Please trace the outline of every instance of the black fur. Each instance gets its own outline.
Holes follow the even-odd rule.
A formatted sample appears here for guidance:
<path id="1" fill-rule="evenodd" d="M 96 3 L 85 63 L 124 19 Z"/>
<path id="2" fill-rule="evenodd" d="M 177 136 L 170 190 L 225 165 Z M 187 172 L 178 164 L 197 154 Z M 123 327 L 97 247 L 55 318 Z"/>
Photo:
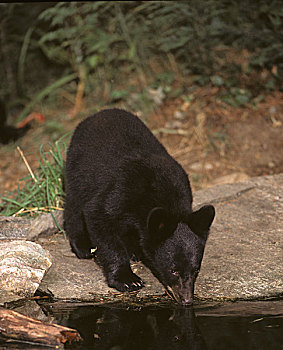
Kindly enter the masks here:
<path id="1" fill-rule="evenodd" d="M 6 123 L 7 121 L 7 117 L 4 103 L 0 100 L 0 143 L 5 144 L 7 144 L 12 141 L 16 141 L 17 139 L 21 137 L 30 129 L 30 125 L 28 124 L 21 128 L 17 128 L 12 126 L 8 126 Z"/>
<path id="2" fill-rule="evenodd" d="M 214 207 L 206 206 L 196 212 L 192 212 L 192 195 L 188 177 L 180 165 L 173 159 L 145 125 L 135 116 L 125 111 L 117 109 L 110 109 L 98 113 L 84 120 L 76 129 L 68 149 L 66 165 L 66 187 L 65 226 L 72 249 L 79 258 L 88 258 L 92 256 L 90 249 L 97 248 L 95 253 L 98 261 L 102 267 L 109 285 L 120 291 L 132 291 L 140 289 L 143 285 L 141 279 L 131 271 L 130 260 L 134 256 L 140 258 L 151 270 L 160 281 L 174 296 L 181 303 L 192 303 L 194 282 L 200 267 L 207 235 L 214 216 Z"/>

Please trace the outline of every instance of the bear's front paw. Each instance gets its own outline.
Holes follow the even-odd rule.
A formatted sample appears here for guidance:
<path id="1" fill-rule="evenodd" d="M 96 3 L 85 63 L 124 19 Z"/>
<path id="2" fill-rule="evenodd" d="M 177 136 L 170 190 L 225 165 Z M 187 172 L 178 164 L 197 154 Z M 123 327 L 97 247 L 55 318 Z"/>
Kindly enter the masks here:
<path id="1" fill-rule="evenodd" d="M 137 275 L 132 272 L 130 272 L 125 273 L 120 273 L 114 277 L 112 275 L 108 280 L 108 285 L 122 292 L 128 292 L 137 291 L 142 288 L 144 287 L 144 283 Z"/>

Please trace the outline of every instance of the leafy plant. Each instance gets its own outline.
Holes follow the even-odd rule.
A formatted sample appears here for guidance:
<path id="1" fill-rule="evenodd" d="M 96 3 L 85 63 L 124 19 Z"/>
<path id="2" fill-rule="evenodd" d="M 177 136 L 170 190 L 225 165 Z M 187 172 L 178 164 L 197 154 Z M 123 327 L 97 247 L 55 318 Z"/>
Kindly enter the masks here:
<path id="1" fill-rule="evenodd" d="M 115 91 L 125 91 L 130 78 L 130 84 L 136 84 L 140 93 L 147 85 L 157 89 L 161 86 L 169 92 L 174 79 L 178 79 L 178 75 L 193 75 L 193 82 L 202 85 L 210 83 L 222 89 L 239 88 L 249 90 L 256 89 L 256 93 L 260 93 L 260 89 L 273 89 L 282 85 L 283 59 L 283 43 L 282 36 L 283 14 L 281 0 L 266 1 L 262 0 L 245 2 L 208 0 L 193 0 L 189 2 L 174 1 L 144 2 L 137 1 L 125 2 L 104 1 L 92 2 L 63 2 L 31 5 L 5 4 L 0 19 L 2 33 L 0 53 L 4 68 L 0 75 L 0 79 L 5 82 L 2 93 L 15 94 L 11 81 L 17 80 L 18 93 L 30 99 L 24 111 L 25 115 L 38 101 L 55 92 L 58 86 L 67 85 L 76 78 L 77 85 L 77 105 L 81 101 L 83 94 L 94 94 L 98 100 L 116 100 Z M 28 84 L 24 81 L 35 74 L 33 61 L 42 62 L 42 53 L 52 65 L 48 66 L 49 81 L 42 87 L 44 78 L 33 84 Z M 253 78 L 252 73 L 263 68 L 270 73 L 262 82 Z M 119 102 L 128 98 L 126 93 L 117 98 Z M 239 99 L 236 103 L 242 104 L 245 98 L 238 93 Z M 23 21 L 25 11 L 29 17 L 27 21 Z M 31 98 L 29 93 L 33 86 L 34 90 Z M 246 56 L 240 57 L 244 49 Z M 53 75 L 49 72 L 54 68 Z M 232 92 L 232 99 L 236 99 Z M 19 29 L 16 23 L 20 23 Z M 38 53 L 40 48 L 41 57 Z"/>
<path id="2" fill-rule="evenodd" d="M 100 66 L 109 67 L 109 64 L 125 68 L 124 62 L 129 72 L 135 70 L 142 82 L 149 69 L 147 60 L 156 55 L 166 60 L 166 55 L 171 54 L 188 72 L 203 76 L 208 76 L 219 70 L 219 64 L 217 48 L 222 45 L 234 45 L 256 51 L 256 55 L 252 56 L 251 63 L 254 66 L 258 65 L 279 64 L 283 53 L 282 41 L 280 37 L 283 18 L 278 0 L 267 5 L 261 0 L 259 5 L 250 3 L 245 7 L 245 11 L 239 11 L 239 5 L 235 2 L 230 3 L 205 0 L 201 1 L 188 2 L 110 2 L 104 1 L 93 3 L 59 3 L 40 14 L 39 20 L 49 21 L 52 30 L 44 34 L 39 41 L 43 51 L 50 59 L 61 62 L 68 62 L 76 71 L 78 64 L 84 63 L 88 72 Z M 263 14 L 268 17 L 269 27 L 265 29 L 261 18 Z M 271 35 L 275 33 L 275 40 L 267 42 L 266 32 L 271 40 Z M 154 80 L 162 79 L 162 73 Z"/>
<path id="3" fill-rule="evenodd" d="M 252 95 L 250 91 L 249 90 L 233 87 L 232 88 L 228 90 L 222 98 L 223 101 L 235 107 L 243 106 L 252 100 Z"/>
<path id="4" fill-rule="evenodd" d="M 113 90 L 110 94 L 110 98 L 111 102 L 113 102 L 121 100 L 127 97 L 128 97 L 129 93 L 127 90 Z"/>

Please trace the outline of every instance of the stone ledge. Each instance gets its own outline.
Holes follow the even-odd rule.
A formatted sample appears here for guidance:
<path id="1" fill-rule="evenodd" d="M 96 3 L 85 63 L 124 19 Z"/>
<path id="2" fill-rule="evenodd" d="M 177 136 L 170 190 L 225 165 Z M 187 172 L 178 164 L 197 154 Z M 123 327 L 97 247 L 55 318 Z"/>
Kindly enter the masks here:
<path id="1" fill-rule="evenodd" d="M 220 185 L 196 192 L 194 196 L 195 207 L 208 203 L 213 203 L 216 208 L 216 217 L 207 244 L 200 274 L 196 283 L 195 293 L 199 298 L 208 300 L 231 299 L 253 299 L 283 295 L 283 174 L 271 176 L 253 178 L 241 183 L 230 185 Z M 53 265 L 43 279 L 39 289 L 51 294 L 56 298 L 63 299 L 94 300 L 100 297 L 104 297 L 108 300 L 119 299 L 122 295 L 117 295 L 117 291 L 108 287 L 100 269 L 92 260 L 79 260 L 71 253 L 68 241 L 62 234 L 56 234 L 49 237 L 39 236 L 38 242 L 51 253 Z M 137 295 L 139 299 L 164 295 L 164 289 L 147 268 L 140 263 L 133 263 L 133 270 L 146 282 L 146 286 Z M 132 297 L 128 294 L 123 294 L 123 300 Z M 25 235 L 20 235 L 21 240 Z"/>

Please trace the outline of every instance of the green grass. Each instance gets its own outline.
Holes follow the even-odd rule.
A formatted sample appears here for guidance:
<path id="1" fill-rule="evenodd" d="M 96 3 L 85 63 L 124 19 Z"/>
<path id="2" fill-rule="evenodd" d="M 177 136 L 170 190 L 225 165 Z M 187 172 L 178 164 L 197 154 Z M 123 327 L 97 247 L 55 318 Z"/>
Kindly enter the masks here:
<path id="1" fill-rule="evenodd" d="M 34 216 L 43 212 L 51 212 L 56 209 L 63 210 L 64 198 L 64 174 L 65 156 L 67 147 L 67 143 L 70 137 L 70 133 L 68 133 L 53 144 L 49 146 L 47 151 L 43 145 L 40 148 L 39 168 L 33 173 L 31 169 L 29 171 L 29 175 L 19 180 L 17 191 L 16 190 L 7 194 L 7 196 L 1 198 L 0 215 L 9 216 L 25 216 L 30 215 Z M 23 154 L 23 159 L 27 162 Z"/>

